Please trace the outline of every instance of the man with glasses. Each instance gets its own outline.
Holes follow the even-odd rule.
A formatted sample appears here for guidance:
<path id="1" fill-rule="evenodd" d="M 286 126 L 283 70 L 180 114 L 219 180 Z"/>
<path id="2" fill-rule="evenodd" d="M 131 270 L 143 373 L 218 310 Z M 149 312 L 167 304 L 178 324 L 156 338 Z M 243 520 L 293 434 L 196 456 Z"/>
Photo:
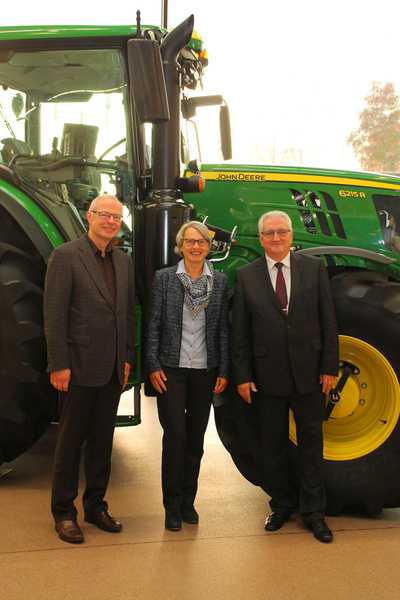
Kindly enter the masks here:
<path id="1" fill-rule="evenodd" d="M 104 498 L 110 474 L 112 444 L 115 420 L 120 395 L 134 361 L 134 309 L 133 266 L 129 257 L 113 246 L 112 241 L 119 231 L 122 220 L 122 205 L 114 196 L 104 195 L 94 199 L 87 214 L 89 226 L 87 234 L 76 240 L 64 244 L 55 249 L 49 260 L 46 277 L 44 300 L 44 314 L 50 382 L 61 394 L 62 408 L 55 458 L 52 497 L 52 511 L 55 521 L 55 529 L 62 540 L 72 543 L 80 543 L 85 540 L 77 521 L 77 511 L 73 503 L 78 493 L 80 459 L 83 446 L 86 487 L 83 497 L 85 520 L 108 532 L 117 533 L 121 531 L 122 524 L 111 516 Z"/>
<path id="2" fill-rule="evenodd" d="M 233 313 L 233 368 L 239 394 L 246 403 L 254 405 L 261 429 L 262 451 L 262 485 L 271 497 L 270 504 L 271 512 L 265 521 L 265 529 L 269 532 L 279 530 L 295 511 L 299 510 L 305 524 L 320 542 L 332 542 L 333 536 L 324 519 L 325 495 L 322 472 L 323 452 L 322 426 L 324 406 L 321 391 L 326 395 L 333 388 L 338 370 L 338 337 L 333 303 L 326 269 L 320 260 L 291 252 L 293 233 L 290 217 L 282 211 L 271 211 L 261 216 L 259 223 L 259 238 L 265 254 L 248 265 L 238 270 Z M 296 424 L 299 465 L 299 485 L 295 485 L 289 475 L 288 448 L 288 408 L 292 409 Z"/>

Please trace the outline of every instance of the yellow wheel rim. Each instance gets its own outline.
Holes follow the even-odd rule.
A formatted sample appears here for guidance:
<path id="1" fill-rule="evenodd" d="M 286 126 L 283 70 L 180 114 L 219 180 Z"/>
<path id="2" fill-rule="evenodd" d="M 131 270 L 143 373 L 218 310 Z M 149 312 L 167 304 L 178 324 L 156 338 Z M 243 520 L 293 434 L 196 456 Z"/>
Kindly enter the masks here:
<path id="1" fill-rule="evenodd" d="M 351 363 L 358 369 L 360 373 L 350 375 L 341 394 L 340 401 L 334 408 L 328 421 L 324 421 L 324 459 L 342 461 L 358 458 L 366 455 L 380 447 L 391 434 L 397 423 L 400 412 L 400 386 L 395 372 L 390 364 L 380 351 L 363 340 L 348 336 L 340 335 L 340 361 Z M 296 436 L 296 428 L 292 412 L 290 410 L 289 425 L 289 436 L 292 443 L 297 443 Z"/>

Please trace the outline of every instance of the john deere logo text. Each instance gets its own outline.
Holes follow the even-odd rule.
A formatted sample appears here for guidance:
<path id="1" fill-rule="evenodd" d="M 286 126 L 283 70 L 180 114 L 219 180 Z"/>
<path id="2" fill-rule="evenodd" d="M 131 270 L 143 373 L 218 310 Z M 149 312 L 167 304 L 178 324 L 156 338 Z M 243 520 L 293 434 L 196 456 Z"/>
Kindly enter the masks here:
<path id="1" fill-rule="evenodd" d="M 267 177 L 263 174 L 247 173 L 218 173 L 215 179 L 217 180 L 230 181 L 268 181 Z"/>

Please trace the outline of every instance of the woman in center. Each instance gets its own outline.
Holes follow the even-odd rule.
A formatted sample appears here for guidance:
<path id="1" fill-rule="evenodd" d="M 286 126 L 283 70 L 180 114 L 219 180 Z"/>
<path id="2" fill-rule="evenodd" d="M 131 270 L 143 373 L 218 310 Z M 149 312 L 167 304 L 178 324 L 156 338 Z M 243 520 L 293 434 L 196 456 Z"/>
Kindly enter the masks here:
<path id="1" fill-rule="evenodd" d="M 228 322 L 227 279 L 225 275 L 214 270 L 212 263 L 206 260 L 210 249 L 211 241 L 208 228 L 200 222 L 190 221 L 182 225 L 176 236 L 176 251 L 182 258 L 177 265 L 159 270 L 155 275 L 147 333 L 146 354 L 147 371 L 151 382 L 157 393 L 158 414 L 163 431 L 162 456 L 162 487 L 166 530 L 175 531 L 181 530 L 182 522 L 197 524 L 200 518 L 194 507 L 205 433 L 209 417 L 213 393 L 220 394 L 227 387 L 229 362 L 228 349 L 229 336 Z"/>

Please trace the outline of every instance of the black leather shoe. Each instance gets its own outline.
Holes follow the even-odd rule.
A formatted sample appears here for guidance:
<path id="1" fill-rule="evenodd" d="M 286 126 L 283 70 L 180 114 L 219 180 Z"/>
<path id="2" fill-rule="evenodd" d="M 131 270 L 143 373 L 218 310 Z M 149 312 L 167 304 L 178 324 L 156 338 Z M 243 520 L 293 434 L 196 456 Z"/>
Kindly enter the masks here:
<path id="1" fill-rule="evenodd" d="M 84 537 L 82 532 L 79 526 L 75 520 L 62 520 L 55 523 L 55 529 L 57 532 L 60 539 L 66 542 L 76 544 L 84 542 Z"/>
<path id="2" fill-rule="evenodd" d="M 182 526 L 182 521 L 181 517 L 172 512 L 166 511 L 165 516 L 165 529 L 169 530 L 170 531 L 177 531 L 181 530 Z"/>
<path id="3" fill-rule="evenodd" d="M 311 530 L 315 538 L 319 541 L 325 543 L 329 543 L 333 541 L 333 536 L 332 532 L 329 528 L 322 517 L 321 519 L 316 519 L 306 523 L 307 527 Z"/>
<path id="4" fill-rule="evenodd" d="M 92 524 L 96 525 L 100 529 L 107 532 L 113 533 L 117 533 L 121 532 L 122 528 L 122 524 L 117 520 L 112 517 L 106 510 L 85 513 L 85 521 Z"/>
<path id="5" fill-rule="evenodd" d="M 199 523 L 199 515 L 193 506 L 189 507 L 183 507 L 182 510 L 182 520 L 186 523 L 195 525 Z"/>
<path id="6" fill-rule="evenodd" d="M 290 514 L 282 512 L 271 512 L 267 517 L 265 523 L 265 530 L 271 532 L 279 530 L 290 517 Z"/>

